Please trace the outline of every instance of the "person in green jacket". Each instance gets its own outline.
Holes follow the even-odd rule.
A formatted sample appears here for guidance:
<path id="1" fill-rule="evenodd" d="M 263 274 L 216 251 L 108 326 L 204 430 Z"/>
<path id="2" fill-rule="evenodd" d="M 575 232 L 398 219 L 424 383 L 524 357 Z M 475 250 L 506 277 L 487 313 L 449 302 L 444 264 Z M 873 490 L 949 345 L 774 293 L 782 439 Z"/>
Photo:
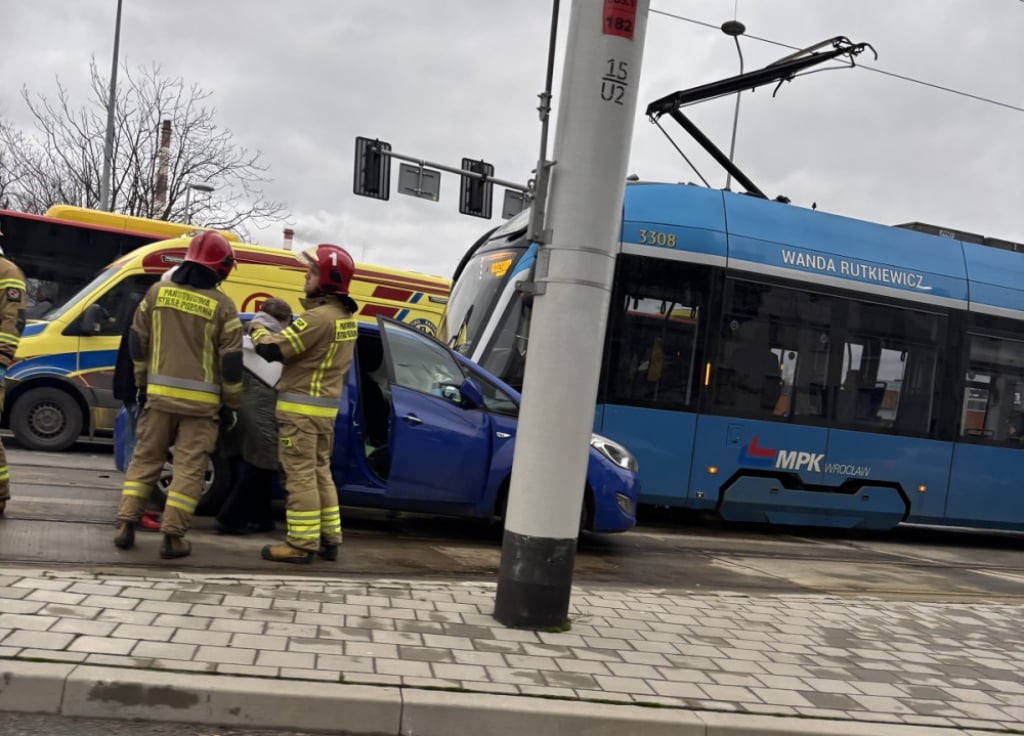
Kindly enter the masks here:
<path id="1" fill-rule="evenodd" d="M 272 531 L 274 527 L 272 500 L 274 477 L 280 466 L 278 460 L 278 424 L 275 413 L 278 392 L 252 369 L 252 360 L 265 362 L 253 352 L 246 350 L 243 374 L 243 405 L 240 411 L 236 440 L 240 446 L 240 456 L 237 475 L 230 494 L 217 517 L 215 529 L 218 533 L 238 535 Z M 275 334 L 291 324 L 293 313 L 288 301 L 278 298 L 270 298 L 262 303 L 253 320 Z M 251 339 L 245 337 L 246 347 L 251 347 Z"/>

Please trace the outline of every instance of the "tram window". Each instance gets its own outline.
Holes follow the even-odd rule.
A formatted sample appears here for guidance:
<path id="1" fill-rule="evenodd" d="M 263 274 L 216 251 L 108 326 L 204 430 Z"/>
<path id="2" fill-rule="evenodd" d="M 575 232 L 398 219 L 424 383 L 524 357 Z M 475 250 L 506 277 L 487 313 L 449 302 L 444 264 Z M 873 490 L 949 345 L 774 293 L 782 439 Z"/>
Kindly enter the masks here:
<path id="1" fill-rule="evenodd" d="M 852 300 L 847 303 L 847 336 L 843 344 L 841 374 L 836 394 L 835 419 L 837 424 L 913 433 L 928 433 L 933 411 L 941 319 L 940 315 Z"/>
<path id="2" fill-rule="evenodd" d="M 827 411 L 827 383 L 833 325 L 838 301 L 831 297 L 780 287 L 736 280 L 731 282 L 726 295 L 722 344 L 718 363 L 715 369 L 715 408 L 721 412 L 780 419 L 809 419 L 826 417 Z"/>
<path id="3" fill-rule="evenodd" d="M 608 359 L 605 365 L 606 400 L 611 403 L 667 409 L 682 409 L 695 407 L 701 383 L 701 351 L 706 323 L 708 268 L 677 262 L 625 255 L 620 256 L 610 321 Z"/>
<path id="4" fill-rule="evenodd" d="M 962 435 L 975 440 L 1017 444 L 1024 442 L 1024 342 L 971 334 L 968 369 L 960 424 Z"/>

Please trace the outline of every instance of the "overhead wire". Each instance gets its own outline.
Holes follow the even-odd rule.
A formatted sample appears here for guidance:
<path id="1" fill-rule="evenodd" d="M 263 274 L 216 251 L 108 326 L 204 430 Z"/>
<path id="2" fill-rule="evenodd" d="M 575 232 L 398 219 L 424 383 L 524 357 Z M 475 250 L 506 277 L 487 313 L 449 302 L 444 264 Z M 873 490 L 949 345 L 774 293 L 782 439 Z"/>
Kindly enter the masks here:
<path id="1" fill-rule="evenodd" d="M 909 82 L 1005 108 L 1018 112 L 1024 112 L 1024 107 L 1019 106 L 930 82 L 910 77 L 869 65 L 857 63 L 856 67 Z M 686 22 L 720 31 L 721 27 L 715 24 L 664 11 L 651 8 L 650 13 L 669 17 Z M 743 37 L 792 50 L 798 51 L 802 48 L 770 39 L 753 35 L 745 32 Z"/>

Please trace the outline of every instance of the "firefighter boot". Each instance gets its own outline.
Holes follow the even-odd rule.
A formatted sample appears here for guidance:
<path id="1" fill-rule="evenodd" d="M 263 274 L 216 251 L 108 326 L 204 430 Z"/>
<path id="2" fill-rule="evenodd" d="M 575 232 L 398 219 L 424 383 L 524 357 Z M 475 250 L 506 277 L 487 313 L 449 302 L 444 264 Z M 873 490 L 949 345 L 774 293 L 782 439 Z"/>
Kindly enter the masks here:
<path id="1" fill-rule="evenodd" d="M 318 552 L 318 555 L 324 560 L 332 562 L 338 560 L 339 549 L 339 545 L 328 543 L 322 538 Z"/>
<path id="2" fill-rule="evenodd" d="M 266 560 L 296 564 L 312 564 L 315 552 L 298 549 L 287 544 L 265 545 L 261 551 L 261 557 Z"/>
<path id="3" fill-rule="evenodd" d="M 160 549 L 160 557 L 164 559 L 173 559 L 185 557 L 189 555 L 191 551 L 191 546 L 189 542 L 182 537 L 164 534 L 162 543 Z"/>
<path id="4" fill-rule="evenodd" d="M 2 500 L 0 500 L 0 516 L 1 518 L 4 514 L 6 507 L 6 499 Z"/>
<path id="5" fill-rule="evenodd" d="M 118 520 L 114 542 L 115 546 L 122 549 L 129 549 L 134 546 L 135 538 L 135 525 L 132 521 Z"/>

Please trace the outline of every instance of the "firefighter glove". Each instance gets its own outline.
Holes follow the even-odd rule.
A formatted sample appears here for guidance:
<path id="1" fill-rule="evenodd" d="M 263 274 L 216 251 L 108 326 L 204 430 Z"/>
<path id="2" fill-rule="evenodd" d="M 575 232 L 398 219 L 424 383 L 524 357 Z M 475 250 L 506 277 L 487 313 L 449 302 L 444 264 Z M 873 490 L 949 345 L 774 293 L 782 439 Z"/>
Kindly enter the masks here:
<path id="1" fill-rule="evenodd" d="M 236 410 L 226 406 L 222 406 L 220 409 L 220 424 L 223 429 L 229 431 L 233 430 L 237 424 L 238 418 L 238 414 Z"/>
<path id="2" fill-rule="evenodd" d="M 139 409 L 143 409 L 147 400 L 147 395 L 145 387 L 139 387 L 136 392 L 136 403 Z"/>

